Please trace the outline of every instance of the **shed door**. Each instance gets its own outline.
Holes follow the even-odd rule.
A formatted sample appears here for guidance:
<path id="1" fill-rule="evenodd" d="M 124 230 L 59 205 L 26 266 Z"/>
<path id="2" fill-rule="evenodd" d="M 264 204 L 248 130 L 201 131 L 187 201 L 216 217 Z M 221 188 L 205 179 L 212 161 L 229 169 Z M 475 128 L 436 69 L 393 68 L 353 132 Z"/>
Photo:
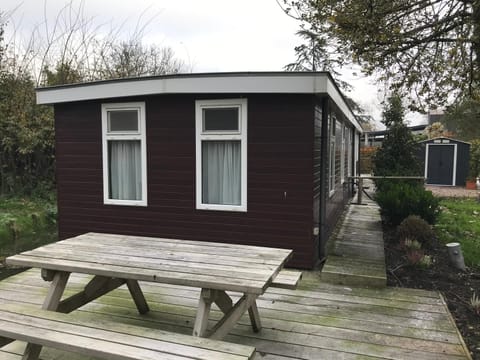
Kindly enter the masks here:
<path id="1" fill-rule="evenodd" d="M 454 167 L 455 147 L 453 144 L 449 145 L 437 145 L 429 144 L 427 154 L 428 157 L 427 162 L 427 173 L 426 175 L 428 184 L 443 185 L 454 185 Z"/>

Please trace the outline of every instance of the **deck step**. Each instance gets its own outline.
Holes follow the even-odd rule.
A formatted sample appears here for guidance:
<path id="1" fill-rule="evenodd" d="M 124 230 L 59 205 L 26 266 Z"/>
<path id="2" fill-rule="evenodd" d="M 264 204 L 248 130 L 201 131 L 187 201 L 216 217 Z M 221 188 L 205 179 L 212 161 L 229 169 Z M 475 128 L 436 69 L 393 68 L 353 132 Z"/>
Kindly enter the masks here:
<path id="1" fill-rule="evenodd" d="M 332 237 L 328 256 L 321 273 L 321 280 L 333 284 L 352 286 L 362 286 L 376 288 L 385 288 L 387 282 L 385 260 L 383 236 L 379 206 L 370 200 L 368 206 L 351 203 L 342 222 L 338 227 L 337 235 Z"/>
<path id="2" fill-rule="evenodd" d="M 374 288 L 381 288 L 386 286 L 386 277 L 385 266 L 375 262 L 371 264 L 365 263 L 358 261 L 354 258 L 334 256 L 329 256 L 322 270 L 321 279 L 326 282 L 339 285 L 358 286 L 362 286 Z"/>

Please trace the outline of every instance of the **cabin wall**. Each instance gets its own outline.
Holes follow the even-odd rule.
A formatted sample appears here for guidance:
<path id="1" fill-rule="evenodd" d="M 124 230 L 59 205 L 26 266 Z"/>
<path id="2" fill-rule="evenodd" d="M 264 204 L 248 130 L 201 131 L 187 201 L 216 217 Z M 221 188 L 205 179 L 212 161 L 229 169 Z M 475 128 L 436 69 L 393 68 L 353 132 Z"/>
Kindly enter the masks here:
<path id="1" fill-rule="evenodd" d="M 109 102 L 146 101 L 146 122 L 148 207 L 132 206 L 104 205 L 103 200 L 101 104 L 109 101 L 94 101 L 60 104 L 55 105 L 59 231 L 60 239 L 92 231 L 237 243 L 294 249 L 294 257 L 288 265 L 303 268 L 312 268 L 318 257 L 312 234 L 313 163 L 314 101 L 313 95 L 248 95 L 248 158 L 247 173 L 248 193 L 247 212 L 197 210 L 195 200 L 195 100 L 202 98 L 220 99 L 240 97 L 240 95 L 224 95 L 197 96 L 191 95 L 167 95 L 113 100 Z"/>
<path id="2" fill-rule="evenodd" d="M 334 155 L 335 161 L 335 179 L 332 191 L 328 180 L 324 189 L 323 199 L 325 203 L 323 236 L 326 242 L 331 235 L 347 203 L 351 200 L 353 193 L 352 184 L 348 177 L 353 175 L 353 165 L 349 173 L 347 151 L 352 151 L 352 161 L 354 161 L 355 154 L 354 149 L 355 143 L 353 140 L 354 128 L 348 122 L 343 115 L 330 99 L 328 109 L 328 119 L 327 123 L 328 129 L 328 143 L 330 143 L 332 136 L 332 119 L 334 116 L 336 120 L 335 139 L 335 151 Z M 342 137 L 343 127 L 349 127 L 352 138 L 350 148 L 345 141 L 344 145 L 344 150 L 342 154 Z M 326 166 L 326 178 L 330 180 L 330 165 Z M 326 156 L 329 162 L 332 159 L 330 155 L 330 147 L 327 147 Z M 344 157 L 343 163 L 344 175 L 343 180 L 341 176 L 342 156 Z"/>
<path id="3" fill-rule="evenodd" d="M 315 107 L 314 128 L 314 181 L 313 214 L 315 234 L 314 241 L 318 246 L 319 259 L 324 258 L 327 254 L 327 242 L 345 207 L 353 195 L 353 186 L 348 177 L 354 175 L 356 163 L 356 153 L 355 130 L 329 98 L 325 97 L 319 99 Z M 330 186 L 330 161 L 334 159 L 330 158 L 330 146 L 332 138 L 332 117 L 336 117 L 335 146 L 334 152 L 335 172 L 335 183 L 332 192 Z M 349 129 L 346 134 L 342 131 L 345 126 Z M 343 181 L 342 178 L 342 166 L 343 168 Z"/>

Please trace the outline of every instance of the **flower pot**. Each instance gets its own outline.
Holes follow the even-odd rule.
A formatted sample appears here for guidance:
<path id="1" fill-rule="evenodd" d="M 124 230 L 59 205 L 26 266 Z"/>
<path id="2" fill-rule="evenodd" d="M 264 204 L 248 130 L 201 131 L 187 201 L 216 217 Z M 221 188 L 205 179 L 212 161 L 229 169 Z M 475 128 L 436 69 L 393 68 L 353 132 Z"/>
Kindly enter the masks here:
<path id="1" fill-rule="evenodd" d="M 466 189 L 469 190 L 475 190 L 477 189 L 476 182 L 475 180 L 467 180 L 466 183 Z"/>

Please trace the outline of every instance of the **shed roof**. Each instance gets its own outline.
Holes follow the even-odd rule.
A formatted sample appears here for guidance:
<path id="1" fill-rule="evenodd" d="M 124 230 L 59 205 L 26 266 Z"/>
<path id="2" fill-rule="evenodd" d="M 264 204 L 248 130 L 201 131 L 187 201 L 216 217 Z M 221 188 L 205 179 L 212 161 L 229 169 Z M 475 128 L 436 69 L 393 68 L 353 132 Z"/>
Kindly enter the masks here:
<path id="1" fill-rule="evenodd" d="M 233 94 L 244 93 L 259 94 L 263 93 L 278 94 L 326 94 L 330 96 L 347 118 L 358 131 L 363 132 L 359 124 L 341 92 L 328 72 L 237 72 L 233 73 L 202 73 L 180 74 L 106 80 L 40 88 L 36 88 L 38 104 L 51 104 L 89 100 L 160 94 L 205 94 L 209 93 L 222 94 Z"/>
<path id="2" fill-rule="evenodd" d="M 452 141 L 466 144 L 471 145 L 471 143 L 460 140 L 447 137 L 436 137 L 434 138 L 428 139 L 420 141 L 419 142 L 419 143 L 423 143 L 432 142 L 436 140 L 448 140 Z"/>

